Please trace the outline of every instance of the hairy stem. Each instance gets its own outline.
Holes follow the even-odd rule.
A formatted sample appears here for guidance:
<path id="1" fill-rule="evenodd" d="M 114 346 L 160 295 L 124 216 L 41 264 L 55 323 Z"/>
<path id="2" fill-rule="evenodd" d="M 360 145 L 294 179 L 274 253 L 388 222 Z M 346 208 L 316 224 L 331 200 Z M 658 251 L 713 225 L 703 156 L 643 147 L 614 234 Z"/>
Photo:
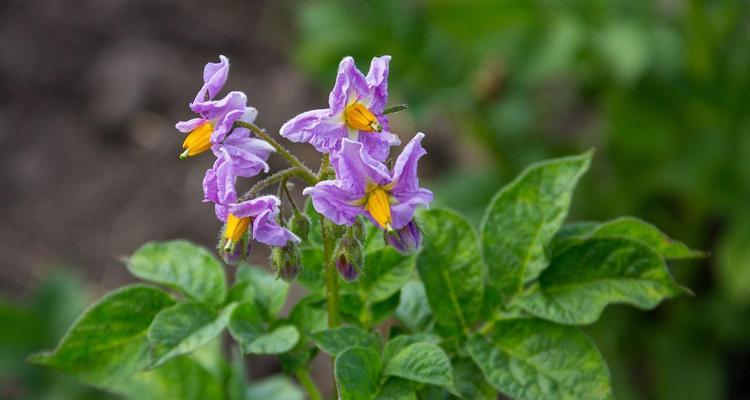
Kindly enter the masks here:
<path id="1" fill-rule="evenodd" d="M 292 167 L 275 173 L 259 181 L 255 184 L 244 194 L 236 201 L 239 202 L 245 201 L 253 198 L 259 194 L 264 189 L 278 182 L 285 181 L 295 176 L 303 177 L 303 173 L 296 167 Z"/>
<path id="2" fill-rule="evenodd" d="M 334 328 L 340 326 L 338 286 L 338 276 L 333 259 L 333 250 L 335 238 L 332 237 L 332 232 L 326 228 L 326 219 L 321 215 L 320 218 L 324 255 L 324 265 L 326 289 L 327 308 L 328 316 L 328 324 L 329 328 Z M 334 398 L 338 398 L 338 394 L 334 393 Z M 335 357 L 332 357 L 332 362 L 335 362 Z M 334 391 L 337 389 L 334 383 Z M 335 383 L 335 375 L 333 378 Z"/>
<path id="3" fill-rule="evenodd" d="M 402 105 L 398 105 L 384 109 L 383 112 L 384 115 L 387 114 L 393 113 L 405 110 L 408 108 L 407 105 L 403 104 Z"/>
<path id="4" fill-rule="evenodd" d="M 315 384 L 310 377 L 309 373 L 306 369 L 302 369 L 295 373 L 296 378 L 305 389 L 308 395 L 310 400 L 322 400 L 322 396 L 321 396 L 319 391 Z"/>
<path id="5" fill-rule="evenodd" d="M 255 124 L 243 121 L 235 121 L 235 126 L 237 126 L 249 129 L 257 136 L 267 142 L 292 166 L 298 168 L 301 172 L 300 176 L 310 184 L 314 184 L 318 181 L 315 173 L 306 166 L 283 146 L 271 137 L 262 129 L 255 125 Z"/>

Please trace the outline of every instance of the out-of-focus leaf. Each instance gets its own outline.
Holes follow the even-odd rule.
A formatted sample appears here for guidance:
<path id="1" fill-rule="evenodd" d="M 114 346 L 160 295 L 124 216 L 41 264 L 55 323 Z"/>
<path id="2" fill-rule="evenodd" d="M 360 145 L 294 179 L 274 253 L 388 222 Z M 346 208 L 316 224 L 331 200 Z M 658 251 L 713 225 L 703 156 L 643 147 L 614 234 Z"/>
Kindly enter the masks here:
<path id="1" fill-rule="evenodd" d="M 246 400 L 304 400 L 304 394 L 299 387 L 298 387 L 287 378 L 282 376 L 275 376 L 264 380 L 250 383 L 246 393 Z"/>
<path id="2" fill-rule="evenodd" d="M 380 343 L 378 337 L 374 334 L 353 326 L 345 326 L 321 331 L 314 333 L 311 337 L 321 349 L 327 353 L 335 356 L 347 349 L 351 347 L 359 347 L 370 348 L 379 352 Z"/>
<path id="3" fill-rule="evenodd" d="M 282 309 L 286 300 L 289 284 L 281 279 L 277 279 L 269 273 L 259 267 L 245 265 L 241 265 L 237 270 L 236 275 L 237 284 L 248 283 L 248 285 L 244 291 L 244 301 L 253 300 L 264 319 L 269 320 L 275 317 Z"/>
<path id="4" fill-rule="evenodd" d="M 400 290 L 410 279 L 412 275 L 414 264 L 414 258 L 401 255 L 391 248 L 387 247 L 366 254 L 363 271 L 359 279 L 359 285 L 364 292 L 367 299 L 372 302 L 378 302 L 387 299 Z"/>
<path id="5" fill-rule="evenodd" d="M 371 400 L 378 393 L 382 367 L 381 362 L 377 353 L 372 349 L 360 347 L 353 347 L 346 350 L 337 356 L 334 363 L 334 371 L 340 399 L 345 400 Z"/>
<path id="6" fill-rule="evenodd" d="M 396 316 L 407 328 L 413 332 L 421 332 L 429 329 L 434 320 L 427 298 L 424 286 L 420 281 L 410 281 L 402 288 L 398 307 L 396 310 Z"/>
<path id="7" fill-rule="evenodd" d="M 664 299 L 683 293 L 684 289 L 675 284 L 663 260 L 652 250 L 640 242 L 623 238 L 593 238 L 573 246 L 553 260 L 550 266 L 540 275 L 538 285 L 522 296 L 517 298 L 514 303 L 533 315 L 556 322 L 567 324 L 587 324 L 596 321 L 605 307 L 612 303 L 625 303 L 646 309 L 653 308 Z"/>
<path id="8" fill-rule="evenodd" d="M 189 356 L 179 356 L 168 361 L 158 368 L 138 373 L 112 390 L 128 399 L 139 400 L 155 400 L 174 399 L 197 400 L 220 400 L 226 398 L 221 378 L 212 374 Z"/>
<path id="9" fill-rule="evenodd" d="M 31 362 L 47 365 L 78 378 L 91 385 L 103 388 L 112 388 L 147 366 L 149 345 L 146 336 L 151 322 L 159 311 L 175 303 L 165 292 L 152 287 L 141 285 L 134 285 L 122 288 L 111 293 L 101 299 L 82 314 L 62 339 L 57 348 L 53 352 L 36 354 L 30 358 Z"/>
<path id="10" fill-rule="evenodd" d="M 424 342 L 418 342 L 410 345 L 404 348 L 388 360 L 383 372 L 384 375 L 395 376 L 420 383 L 436 385 L 450 389 L 454 388 L 453 373 L 449 358 L 441 348 L 435 344 Z"/>
<path id="11" fill-rule="evenodd" d="M 396 377 L 389 377 L 381 387 L 374 400 L 417 400 L 417 396 L 412 383 L 404 379 Z"/>
<path id="12" fill-rule="evenodd" d="M 299 331 L 292 325 L 282 325 L 272 328 L 268 328 L 262 316 L 257 307 L 254 303 L 246 302 L 238 305 L 231 314 L 229 321 L 229 331 L 242 348 L 243 352 L 257 354 L 276 354 L 286 352 L 290 350 L 296 345 L 300 338 Z"/>

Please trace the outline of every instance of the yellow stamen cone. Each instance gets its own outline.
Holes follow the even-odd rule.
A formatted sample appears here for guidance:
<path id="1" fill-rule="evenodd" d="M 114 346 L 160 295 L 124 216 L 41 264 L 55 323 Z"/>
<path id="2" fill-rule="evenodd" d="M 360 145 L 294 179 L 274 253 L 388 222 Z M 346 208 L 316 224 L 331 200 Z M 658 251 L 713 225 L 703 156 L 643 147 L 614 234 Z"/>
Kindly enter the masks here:
<path id="1" fill-rule="evenodd" d="M 230 214 L 227 220 L 224 234 L 226 241 L 225 250 L 231 251 L 234 247 L 241 239 L 242 237 L 248 229 L 251 221 L 250 217 L 239 218 L 234 215 Z"/>
<path id="2" fill-rule="evenodd" d="M 371 132 L 375 131 L 379 132 L 383 130 L 374 114 L 362 104 L 356 101 L 345 109 L 344 115 L 346 123 L 349 127 L 360 131 Z"/>
<path id="3" fill-rule="evenodd" d="M 213 126 L 211 122 L 207 121 L 199 126 L 188 134 L 184 141 L 182 146 L 185 151 L 179 156 L 182 159 L 202 153 L 211 148 L 211 135 L 213 131 Z"/>
<path id="4" fill-rule="evenodd" d="M 380 226 L 389 231 L 392 231 L 391 222 L 391 214 L 390 203 L 386 191 L 382 188 L 378 187 L 369 193 L 365 205 L 365 209 L 369 212 L 372 217 Z"/>

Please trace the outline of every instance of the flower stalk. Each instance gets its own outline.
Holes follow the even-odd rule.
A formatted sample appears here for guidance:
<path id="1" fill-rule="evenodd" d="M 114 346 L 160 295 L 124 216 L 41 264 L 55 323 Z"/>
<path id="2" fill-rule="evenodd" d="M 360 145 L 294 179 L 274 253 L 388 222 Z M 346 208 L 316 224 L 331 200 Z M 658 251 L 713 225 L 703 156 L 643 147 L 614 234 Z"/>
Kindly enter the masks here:
<path id="1" fill-rule="evenodd" d="M 235 121 L 235 126 L 237 126 L 249 129 L 258 137 L 270 144 L 282 157 L 284 157 L 289 164 L 299 169 L 301 177 L 306 180 L 308 184 L 313 184 L 317 182 L 317 178 L 314 172 L 306 166 L 296 157 L 292 154 L 283 146 L 271 137 L 262 129 L 253 123 L 242 121 Z"/>

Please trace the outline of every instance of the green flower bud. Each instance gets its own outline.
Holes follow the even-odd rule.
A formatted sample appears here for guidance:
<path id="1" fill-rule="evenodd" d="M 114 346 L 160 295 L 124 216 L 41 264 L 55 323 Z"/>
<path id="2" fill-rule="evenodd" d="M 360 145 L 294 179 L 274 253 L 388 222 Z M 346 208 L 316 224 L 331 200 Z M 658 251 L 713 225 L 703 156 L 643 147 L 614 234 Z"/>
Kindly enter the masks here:
<path id="1" fill-rule="evenodd" d="M 364 256 L 363 247 L 360 241 L 350 235 L 346 235 L 340 240 L 335 253 L 334 261 L 337 269 L 342 278 L 348 282 L 352 282 L 356 280 L 363 267 L 364 261 Z"/>
<path id="2" fill-rule="evenodd" d="M 291 282 L 301 270 L 301 254 L 296 244 L 290 242 L 284 247 L 272 247 L 271 254 L 271 264 L 277 278 L 280 278 L 287 282 Z"/>
<path id="3" fill-rule="evenodd" d="M 288 223 L 289 229 L 303 241 L 307 241 L 309 234 L 310 226 L 311 222 L 308 216 L 299 212 L 295 212 L 290 219 Z"/>

